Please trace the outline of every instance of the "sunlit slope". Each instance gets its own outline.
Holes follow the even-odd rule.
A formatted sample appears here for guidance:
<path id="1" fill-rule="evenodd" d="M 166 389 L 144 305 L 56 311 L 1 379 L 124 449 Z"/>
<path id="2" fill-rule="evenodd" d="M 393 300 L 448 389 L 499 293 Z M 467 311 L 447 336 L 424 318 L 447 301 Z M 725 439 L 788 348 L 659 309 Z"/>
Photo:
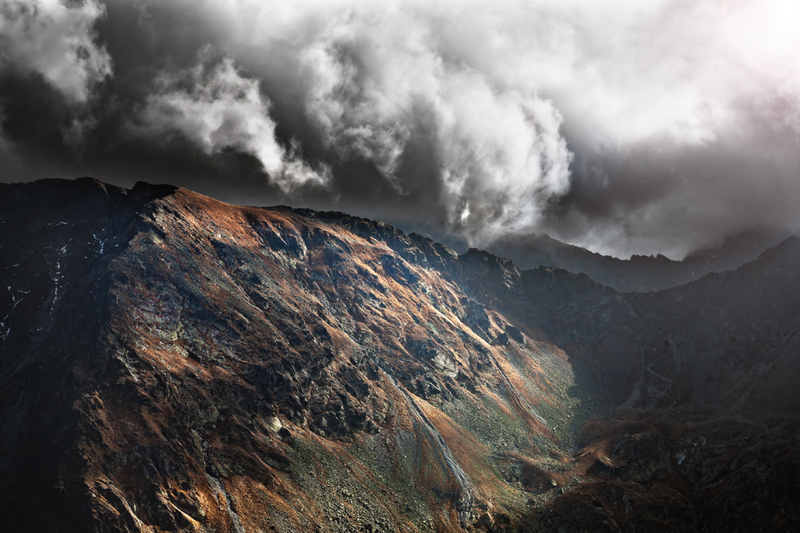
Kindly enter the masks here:
<path id="1" fill-rule="evenodd" d="M 470 298 L 440 267 L 458 257 L 439 245 L 408 261 L 386 242 L 392 239 L 411 240 L 399 231 L 374 223 L 375 236 L 358 235 L 336 224 L 285 209 L 256 209 L 231 206 L 183 189 L 148 202 L 129 218 L 124 239 L 115 236 L 113 251 L 69 247 L 41 257 L 28 268 L 60 272 L 57 288 L 70 299 L 38 298 L 15 310 L 33 314 L 63 344 L 62 371 L 74 376 L 60 388 L 77 387 L 73 407 L 51 424 L 75 434 L 60 441 L 56 450 L 46 438 L 27 438 L 36 453 L 52 454 L 57 467 L 44 474 L 52 485 L 65 484 L 101 525 L 131 530 L 284 530 L 354 531 L 371 524 L 375 531 L 456 530 L 487 512 L 514 515 L 524 507 L 529 489 L 508 471 L 526 457 L 537 457 L 556 471 L 564 467 L 550 456 L 571 440 L 592 408 L 580 409 L 573 373 L 564 353 L 538 332 L 532 332 Z M 83 298 L 100 291 L 91 304 L 105 310 L 90 327 L 63 331 L 63 325 L 86 311 Z M 43 233 L 101 223 L 59 213 L 59 225 L 37 220 Z M 41 489 L 41 482 L 9 497 L 22 509 Z M 80 291 L 73 289 L 88 271 L 82 265 L 95 265 L 97 281 Z M 74 349 L 77 337 L 86 338 L 87 350 Z M 45 348 L 34 356 L 45 361 Z"/>

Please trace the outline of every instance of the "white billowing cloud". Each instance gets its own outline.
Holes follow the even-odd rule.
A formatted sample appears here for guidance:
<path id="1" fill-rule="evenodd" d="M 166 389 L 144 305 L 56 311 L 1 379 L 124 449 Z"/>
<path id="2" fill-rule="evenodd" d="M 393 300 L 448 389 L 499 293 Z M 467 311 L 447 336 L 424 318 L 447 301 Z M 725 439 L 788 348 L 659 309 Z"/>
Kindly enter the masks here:
<path id="1" fill-rule="evenodd" d="M 448 77 L 432 114 L 436 122 L 436 143 L 451 221 L 458 219 L 467 237 L 475 244 L 503 233 L 524 231 L 537 225 L 548 200 L 565 193 L 569 188 L 569 165 L 572 157 L 559 131 L 561 116 L 551 102 L 532 96 L 524 96 L 510 91 L 498 93 L 474 73 L 459 73 Z M 460 212 L 453 209 L 462 205 L 464 209 Z"/>
<path id="2" fill-rule="evenodd" d="M 140 135 L 168 136 L 179 133 L 194 142 L 210 155 L 230 147 L 252 155 L 260 162 L 272 182 L 286 193 L 298 187 L 312 185 L 323 186 L 329 178 L 326 170 L 316 171 L 300 160 L 293 151 L 284 149 L 275 139 L 275 124 L 269 115 L 269 102 L 261 93 L 258 81 L 242 76 L 231 58 L 226 58 L 214 66 L 202 55 L 198 64 L 189 70 L 174 72 L 164 72 L 158 77 L 156 91 L 148 97 L 143 107 L 139 110 L 135 123 L 130 124 L 130 131 Z"/>
<path id="3" fill-rule="evenodd" d="M 741 11 L 767 11 L 772 4 L 797 4 L 796 0 L 747 0 L 683 2 L 679 0 L 601 3 L 579 0 L 521 2 L 493 2 L 480 16 L 469 10 L 450 11 L 442 7 L 440 45 L 447 55 L 456 56 L 501 86 L 532 87 L 553 100 L 577 131 L 599 142 L 630 146 L 650 142 L 663 142 L 669 147 L 710 145 L 734 130 L 747 129 L 749 117 L 738 112 L 741 104 L 778 91 L 789 91 L 798 99 L 797 83 L 800 72 L 800 52 L 774 47 L 782 72 L 764 72 L 765 52 L 760 52 L 761 64 L 751 59 L 742 43 L 756 40 L 746 26 L 738 29 L 738 34 L 731 36 L 732 19 L 741 19 Z M 766 42 L 788 36 L 795 41 L 800 29 L 800 17 L 788 17 L 788 23 L 778 28 L 759 28 L 758 40 Z"/>
<path id="4" fill-rule="evenodd" d="M 359 78 L 362 74 L 357 64 L 359 51 L 366 43 L 357 43 L 350 41 L 351 33 L 342 35 L 328 35 L 299 51 L 299 63 L 308 79 L 304 89 L 305 111 L 320 131 L 327 146 L 336 149 L 342 157 L 359 157 L 374 162 L 378 170 L 397 187 L 401 188 L 394 178 L 404 146 L 411 134 L 406 120 L 411 118 L 405 106 L 394 105 L 385 99 L 381 103 L 382 93 L 381 88 L 370 82 L 370 87 L 362 87 Z"/>
<path id="5" fill-rule="evenodd" d="M 141 0 L 153 22 L 167 53 L 172 45 L 186 58 L 187 47 L 213 44 L 259 81 L 281 117 L 301 112 L 298 130 L 340 158 L 368 160 L 401 197 L 435 195 L 454 228 L 480 244 L 500 233 L 546 229 L 597 250 L 640 251 L 647 240 L 657 249 L 670 227 L 677 243 L 690 231 L 718 234 L 735 228 L 745 210 L 752 223 L 773 221 L 771 213 L 786 212 L 785 223 L 800 227 L 794 208 L 800 201 L 796 179 L 800 169 L 800 52 L 795 45 L 800 26 L 797 0 L 616 0 L 610 3 L 591 0 L 383 0 L 294 0 L 290 3 L 267 0 Z M 590 208 L 559 201 L 569 189 L 567 136 L 580 153 L 595 192 L 608 185 L 616 196 Z M 256 152 L 253 130 L 240 128 L 226 134 L 238 148 Z M 278 168 L 282 149 L 268 140 L 261 151 L 264 167 Z M 436 158 L 430 165 L 406 165 L 410 153 Z M 430 175 L 412 175 L 408 168 L 437 169 Z M 201 142 L 195 126 L 183 126 L 186 134 Z M 185 88 L 183 94 L 193 101 L 199 96 Z M 223 147 L 220 136 L 206 147 Z M 334 176 L 333 188 L 348 176 Z"/>
<path id="6" fill-rule="evenodd" d="M 448 62 L 430 46 L 432 28 L 417 24 L 405 13 L 391 12 L 391 17 L 332 19 L 311 43 L 298 50 L 304 83 L 306 113 L 323 134 L 325 142 L 343 155 L 364 158 L 371 162 L 400 192 L 406 187 L 398 172 L 405 146 L 412 135 L 427 135 L 432 143 L 444 195 L 441 200 L 451 222 L 457 224 L 476 242 L 498 233 L 534 227 L 548 199 L 568 190 L 570 155 L 559 132 L 561 116 L 551 103 L 529 92 L 496 89 L 482 74 L 469 67 Z"/>
<path id="7" fill-rule="evenodd" d="M 500 232 L 536 230 L 548 203 L 567 192 L 570 157 L 562 135 L 567 130 L 587 154 L 610 149 L 617 153 L 660 153 L 658 164 L 705 147 L 736 153 L 770 144 L 780 166 L 793 169 L 798 135 L 798 53 L 764 43 L 771 39 L 795 39 L 800 27 L 788 14 L 796 0 L 738 1 L 620 0 L 611 4 L 589 0 L 486 1 L 360 0 L 297 0 L 292 2 L 176 0 L 167 7 L 153 3 L 151 8 L 193 13 L 188 26 L 198 27 L 256 76 L 283 94 L 272 98 L 302 109 L 326 145 L 342 157 L 369 160 L 398 192 L 420 186 L 418 177 L 403 175 L 403 158 L 410 140 L 428 142 L 437 159 L 438 175 L 430 177 L 453 226 L 480 243 Z M 624 213 L 606 223 L 640 227 L 643 236 L 657 232 L 662 219 L 626 219 Z M 718 154 L 694 168 L 684 165 L 689 183 L 718 163 L 726 158 Z M 778 121 L 782 134 L 768 141 L 760 137 L 764 123 Z M 730 197 L 751 188 L 742 184 L 757 177 L 732 176 Z M 594 248 L 612 249 L 619 234 L 629 235 L 640 230 L 619 229 Z M 794 178 L 770 168 L 761 175 L 781 181 L 782 188 Z M 712 193 L 702 185 L 688 188 L 680 199 Z M 644 171 L 641 180 L 655 179 L 669 173 Z M 693 197 L 694 202 L 715 202 L 714 195 Z M 679 199 L 672 196 L 665 205 L 674 205 Z"/>
<path id="8" fill-rule="evenodd" d="M 0 0 L 0 68 L 11 66 L 17 69 L 36 72 L 57 89 L 72 103 L 86 103 L 93 87 L 112 73 L 111 59 L 106 50 L 95 42 L 96 36 L 92 26 L 105 14 L 105 6 L 96 0 L 86 0 L 82 2 L 64 2 L 57 0 Z"/>

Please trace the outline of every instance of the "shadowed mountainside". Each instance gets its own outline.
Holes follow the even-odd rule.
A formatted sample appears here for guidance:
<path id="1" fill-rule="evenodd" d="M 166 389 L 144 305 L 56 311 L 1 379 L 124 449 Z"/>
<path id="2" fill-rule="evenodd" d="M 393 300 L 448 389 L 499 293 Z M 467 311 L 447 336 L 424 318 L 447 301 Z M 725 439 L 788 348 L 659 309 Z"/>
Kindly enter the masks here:
<path id="1" fill-rule="evenodd" d="M 601 283 L 623 292 L 644 292 L 669 288 L 695 281 L 708 274 L 735 269 L 748 262 L 755 260 L 764 251 L 779 244 L 791 235 L 788 231 L 775 229 L 753 229 L 729 236 L 720 246 L 695 251 L 681 261 L 672 260 L 662 255 L 652 256 L 635 255 L 625 260 L 599 254 L 555 240 L 545 234 L 502 239 L 489 246 L 492 252 L 512 260 L 521 268 L 529 269 L 541 267 L 560 268 L 573 272 L 586 274 Z"/>
<path id="2" fill-rule="evenodd" d="M 623 496 L 655 506 L 676 486 L 685 487 L 675 511 L 691 513 L 685 531 L 715 530 L 720 511 L 736 504 L 738 491 L 708 486 L 732 474 L 770 491 L 754 524 L 797 524 L 797 510 L 785 509 L 798 485 L 797 456 L 784 454 L 798 398 L 791 385 L 797 376 L 800 282 L 798 238 L 791 239 L 741 269 L 657 293 L 627 296 L 583 276 L 546 268 L 522 272 L 511 262 L 476 249 L 460 255 L 444 246 L 383 224 L 338 213 L 232 206 L 183 189 L 141 183 L 129 191 L 88 179 L 0 185 L 0 244 L 3 277 L 0 300 L 0 517 L 9 531 L 486 531 L 585 530 L 587 522 L 571 521 L 597 485 L 610 487 L 601 519 L 622 525 L 615 509 Z M 726 459 L 755 465 L 749 469 L 727 466 L 715 476 L 695 476 L 677 458 L 702 432 L 724 442 L 718 408 L 748 416 L 740 433 L 763 444 L 725 450 Z M 667 408 L 668 432 L 658 420 L 600 419 L 619 405 Z M 690 463 L 702 470 L 719 455 L 700 446 Z M 644 503 L 626 524 L 656 524 Z M 787 410 L 765 423 L 758 417 L 777 403 Z M 771 478 L 778 455 L 790 477 Z M 783 521 L 766 520 L 783 509 Z"/>

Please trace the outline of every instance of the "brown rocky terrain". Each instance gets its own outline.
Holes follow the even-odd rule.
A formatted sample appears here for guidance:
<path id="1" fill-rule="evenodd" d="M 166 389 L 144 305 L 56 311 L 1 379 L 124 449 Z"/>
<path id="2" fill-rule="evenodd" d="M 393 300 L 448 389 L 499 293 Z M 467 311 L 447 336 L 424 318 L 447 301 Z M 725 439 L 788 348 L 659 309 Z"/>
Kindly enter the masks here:
<path id="1" fill-rule="evenodd" d="M 447 247 L 380 223 L 336 213 L 232 206 L 184 189 L 140 183 L 129 191 L 88 179 L 0 185 L 0 317 L 0 520 L 8 531 L 426 532 L 431 531 L 791 531 L 798 522 L 797 392 L 800 316 L 800 241 L 793 237 L 742 268 L 654 294 L 622 294 L 583 275 L 545 268 L 521 272 L 513 263 L 478 249 L 459 255 Z"/>

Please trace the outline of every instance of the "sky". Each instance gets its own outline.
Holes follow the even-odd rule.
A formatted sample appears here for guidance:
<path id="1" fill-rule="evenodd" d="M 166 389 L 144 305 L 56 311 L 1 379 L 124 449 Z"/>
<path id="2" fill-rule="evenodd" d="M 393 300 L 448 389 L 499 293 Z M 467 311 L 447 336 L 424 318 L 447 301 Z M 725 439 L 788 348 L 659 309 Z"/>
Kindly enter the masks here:
<path id="1" fill-rule="evenodd" d="M 415 228 L 426 227 L 474 246 L 487 247 L 497 239 L 542 233 L 607 255 L 662 254 L 679 259 L 695 248 L 720 244 L 725 236 L 756 226 L 800 231 L 800 3 L 796 0 L 558 0 L 430 1 L 304 0 L 0 0 L 0 182 L 89 176 L 128 187 L 138 180 L 181 185 L 228 201 L 250 205 L 291 205 L 344 211 Z"/>

